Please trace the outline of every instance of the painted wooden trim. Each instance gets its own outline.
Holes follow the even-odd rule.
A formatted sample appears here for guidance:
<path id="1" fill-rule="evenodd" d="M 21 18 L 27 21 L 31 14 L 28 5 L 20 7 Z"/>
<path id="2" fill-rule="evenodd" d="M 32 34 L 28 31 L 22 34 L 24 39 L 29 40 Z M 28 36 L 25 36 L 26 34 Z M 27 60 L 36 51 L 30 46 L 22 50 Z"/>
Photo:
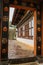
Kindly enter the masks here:
<path id="1" fill-rule="evenodd" d="M 24 6 L 16 5 L 10 4 L 9 7 L 12 7 L 20 9 L 31 10 L 33 11 L 37 9 L 35 8 Z"/>
<path id="2" fill-rule="evenodd" d="M 36 47 L 37 49 L 36 41 L 36 37 L 37 33 L 36 28 L 37 30 L 37 26 L 36 22 L 37 24 L 36 20 L 37 22 L 36 13 L 36 9 L 34 12 L 34 54 L 36 57 L 36 50 L 37 52 Z"/>

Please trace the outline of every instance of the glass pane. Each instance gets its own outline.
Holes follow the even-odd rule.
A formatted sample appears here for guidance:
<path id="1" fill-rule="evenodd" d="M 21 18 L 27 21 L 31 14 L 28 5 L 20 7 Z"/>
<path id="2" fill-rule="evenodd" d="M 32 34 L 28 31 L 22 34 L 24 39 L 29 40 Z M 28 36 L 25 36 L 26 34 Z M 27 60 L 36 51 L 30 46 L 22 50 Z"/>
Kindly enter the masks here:
<path id="1" fill-rule="evenodd" d="M 29 36 L 31 36 L 31 29 L 29 29 Z"/>
<path id="2" fill-rule="evenodd" d="M 34 27 L 34 20 L 32 20 L 32 27 Z"/>
<path id="3" fill-rule="evenodd" d="M 34 28 L 32 28 L 32 36 L 34 36 Z"/>
<path id="4" fill-rule="evenodd" d="M 25 30 L 25 26 L 23 26 L 23 30 Z"/>
<path id="5" fill-rule="evenodd" d="M 29 23 L 29 28 L 31 28 L 31 20 Z"/>

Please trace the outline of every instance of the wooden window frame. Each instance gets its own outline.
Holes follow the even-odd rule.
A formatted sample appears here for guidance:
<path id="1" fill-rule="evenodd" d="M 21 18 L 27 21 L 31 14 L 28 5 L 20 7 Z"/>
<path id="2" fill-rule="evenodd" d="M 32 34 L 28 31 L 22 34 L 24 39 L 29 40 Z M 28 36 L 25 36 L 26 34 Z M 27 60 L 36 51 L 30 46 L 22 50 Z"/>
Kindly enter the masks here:
<path id="1" fill-rule="evenodd" d="M 28 22 L 28 25 L 30 21 L 31 23 L 31 27 L 29 27 L 29 30 L 31 30 L 30 34 L 31 32 L 31 35 L 29 35 L 29 39 L 33 39 L 34 36 L 32 34 L 32 30 L 34 27 L 32 25 L 32 20 L 33 20 L 34 23 L 33 17 L 32 15 L 32 19 L 31 18 L 30 16 L 30 18 L 31 20 Z M 29 32 L 29 31 L 28 30 L 28 32 Z"/>
<path id="2" fill-rule="evenodd" d="M 25 37 L 25 25 L 22 27 L 24 27 L 23 32 L 23 37 Z"/>
<path id="3" fill-rule="evenodd" d="M 29 33 L 28 28 L 28 24 L 29 23 L 25 24 L 25 38 L 28 39 L 28 35 Z M 26 34 L 26 32 L 27 32 L 27 33 Z"/>

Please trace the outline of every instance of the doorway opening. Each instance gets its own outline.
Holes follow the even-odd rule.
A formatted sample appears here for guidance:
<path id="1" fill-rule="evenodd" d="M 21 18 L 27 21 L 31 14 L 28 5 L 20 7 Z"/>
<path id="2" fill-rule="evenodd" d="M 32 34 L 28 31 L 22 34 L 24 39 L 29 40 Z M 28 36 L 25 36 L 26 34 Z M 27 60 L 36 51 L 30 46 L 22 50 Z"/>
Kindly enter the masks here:
<path id="1" fill-rule="evenodd" d="M 8 59 L 12 59 L 23 58 L 33 57 L 36 56 L 36 11 L 29 10 L 29 8 L 27 11 L 25 7 L 25 9 L 20 7 L 9 7 L 9 33 L 8 46 Z M 10 17 L 11 17 L 11 18 L 10 19 Z"/>

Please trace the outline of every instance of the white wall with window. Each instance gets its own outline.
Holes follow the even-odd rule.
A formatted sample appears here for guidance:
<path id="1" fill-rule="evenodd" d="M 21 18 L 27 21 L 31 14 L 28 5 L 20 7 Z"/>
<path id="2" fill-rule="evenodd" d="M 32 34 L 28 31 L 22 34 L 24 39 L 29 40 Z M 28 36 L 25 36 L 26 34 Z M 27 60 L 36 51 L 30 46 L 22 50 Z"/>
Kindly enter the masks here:
<path id="1" fill-rule="evenodd" d="M 25 38 L 21 37 L 17 37 L 17 39 L 18 41 L 28 45 L 30 45 L 34 47 L 34 17 L 31 17 L 31 18 L 27 20 L 24 24 L 19 27 L 21 28 L 22 26 L 23 30 L 23 36 L 25 36 L 25 31 L 24 33 L 25 27 L 25 26 L 28 22 L 29 28 L 28 27 L 29 30 L 29 36 L 33 38 L 31 39 L 32 38 L 27 38 L 27 39 L 24 37 Z M 19 31 L 20 31 L 20 30 L 19 29 Z M 19 35 L 20 35 L 20 34 L 19 33 Z"/>

